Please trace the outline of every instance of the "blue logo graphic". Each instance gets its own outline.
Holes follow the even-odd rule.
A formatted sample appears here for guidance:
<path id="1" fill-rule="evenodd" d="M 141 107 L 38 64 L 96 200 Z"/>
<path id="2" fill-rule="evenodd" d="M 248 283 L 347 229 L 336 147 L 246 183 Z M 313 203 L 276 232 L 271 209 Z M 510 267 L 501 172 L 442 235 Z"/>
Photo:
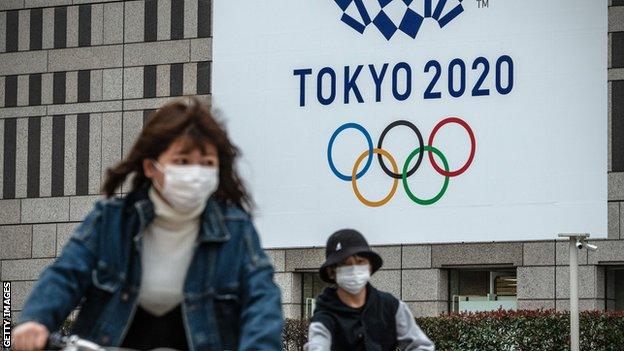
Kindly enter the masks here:
<path id="1" fill-rule="evenodd" d="M 391 39 L 398 30 L 415 39 L 424 19 L 429 18 L 436 20 L 441 29 L 463 12 L 462 0 L 438 0 L 434 7 L 435 0 L 334 0 L 343 12 L 341 20 L 359 33 L 363 34 L 366 28 L 371 24 L 375 26 L 387 40 Z"/>

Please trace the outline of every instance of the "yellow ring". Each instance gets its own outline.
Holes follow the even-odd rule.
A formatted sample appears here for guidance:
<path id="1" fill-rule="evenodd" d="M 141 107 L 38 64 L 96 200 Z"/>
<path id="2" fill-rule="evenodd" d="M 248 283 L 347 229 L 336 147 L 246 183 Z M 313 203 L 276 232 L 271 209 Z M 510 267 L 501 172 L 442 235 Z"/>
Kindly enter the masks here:
<path id="1" fill-rule="evenodd" d="M 354 165 L 352 172 L 352 178 L 351 182 L 354 193 L 360 202 L 361 202 L 365 205 L 372 207 L 377 207 L 382 206 L 389 202 L 394 195 L 397 189 L 398 183 L 398 179 L 395 178 L 393 184 L 392 188 L 389 194 L 385 197 L 379 201 L 372 201 L 365 199 L 359 191 L 357 187 L 357 181 L 356 176 L 358 168 L 363 159 L 368 156 L 369 152 L 368 150 L 362 153 L 357 160 Z M 398 167 L 394 159 L 389 152 L 378 148 L 374 148 L 373 151 L 374 154 L 378 154 L 386 157 L 390 162 L 394 173 L 398 173 Z"/>

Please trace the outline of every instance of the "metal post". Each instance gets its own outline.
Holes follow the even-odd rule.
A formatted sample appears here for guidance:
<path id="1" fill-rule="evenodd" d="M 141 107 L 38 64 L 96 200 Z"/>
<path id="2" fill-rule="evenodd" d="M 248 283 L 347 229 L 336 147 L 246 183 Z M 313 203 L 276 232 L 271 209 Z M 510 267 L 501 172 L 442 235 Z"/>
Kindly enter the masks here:
<path id="1" fill-rule="evenodd" d="M 588 249 L 595 250 L 597 246 L 588 244 L 586 241 L 590 234 L 560 234 L 557 236 L 569 238 L 569 248 L 570 294 L 570 339 L 571 351 L 579 351 L 580 345 L 579 315 L 578 282 L 578 252 L 583 246 L 587 246 Z"/>
<path id="2" fill-rule="evenodd" d="M 569 264 L 570 278 L 569 277 L 570 285 L 570 335 L 571 351 L 579 351 L 579 328 L 578 285 L 578 249 L 576 245 L 578 237 L 571 237 L 569 239 L 569 256 L 570 260 Z"/>

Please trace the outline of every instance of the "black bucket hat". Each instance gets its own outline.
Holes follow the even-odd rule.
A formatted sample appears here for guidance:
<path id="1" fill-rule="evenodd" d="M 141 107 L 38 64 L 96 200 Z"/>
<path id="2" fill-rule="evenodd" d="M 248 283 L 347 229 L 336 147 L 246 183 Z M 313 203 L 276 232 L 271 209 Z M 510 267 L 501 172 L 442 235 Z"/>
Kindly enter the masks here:
<path id="1" fill-rule="evenodd" d="M 366 240 L 362 234 L 355 230 L 351 229 L 343 229 L 334 233 L 328 238 L 326 246 L 326 260 L 320 268 L 319 273 L 322 280 L 329 283 L 336 283 L 329 276 L 326 268 L 340 263 L 349 257 L 357 254 L 368 258 L 371 264 L 373 274 L 383 265 L 383 260 L 378 254 L 371 250 Z"/>

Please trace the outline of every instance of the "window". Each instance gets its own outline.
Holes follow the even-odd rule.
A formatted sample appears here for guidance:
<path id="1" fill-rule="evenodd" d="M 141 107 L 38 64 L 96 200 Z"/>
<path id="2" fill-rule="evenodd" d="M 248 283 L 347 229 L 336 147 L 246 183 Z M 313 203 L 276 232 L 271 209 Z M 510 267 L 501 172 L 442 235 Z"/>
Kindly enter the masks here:
<path id="1" fill-rule="evenodd" d="M 624 311 L 624 266 L 609 266 L 605 268 L 606 277 L 605 282 L 605 291 L 606 311 Z"/>
<path id="2" fill-rule="evenodd" d="M 455 312 L 471 312 L 496 310 L 500 308 L 505 309 L 517 309 L 517 277 L 515 268 L 467 268 L 465 269 L 450 269 L 449 274 L 449 310 Z"/>
<path id="3" fill-rule="evenodd" d="M 329 284 L 321 280 L 321 279 L 317 271 L 312 272 L 302 272 L 302 311 L 301 315 L 302 315 L 304 319 L 310 319 L 314 311 L 316 298 Z"/>

